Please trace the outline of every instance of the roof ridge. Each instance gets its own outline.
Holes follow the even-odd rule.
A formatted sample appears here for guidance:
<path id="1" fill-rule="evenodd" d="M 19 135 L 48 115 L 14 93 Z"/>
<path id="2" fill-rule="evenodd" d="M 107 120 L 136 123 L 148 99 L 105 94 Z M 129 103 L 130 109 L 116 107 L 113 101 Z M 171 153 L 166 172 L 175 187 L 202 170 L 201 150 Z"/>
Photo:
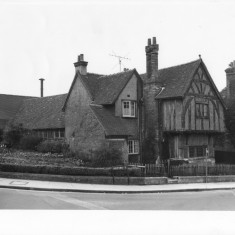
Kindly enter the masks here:
<path id="1" fill-rule="evenodd" d="M 178 67 L 187 65 L 197 62 L 201 61 L 201 59 L 199 59 L 185 63 L 177 65 L 172 66 L 159 69 L 158 71 L 169 69 L 170 69 Z M 146 73 L 146 72 L 142 74 L 139 75 L 142 76 L 140 75 L 145 75 Z"/>
<path id="2" fill-rule="evenodd" d="M 92 75 L 105 76 L 104 74 L 95 73 L 87 72 L 88 75 Z"/>
<path id="3" fill-rule="evenodd" d="M 201 61 L 201 59 L 198 59 L 190 62 L 177 65 L 163 68 L 159 69 L 160 70 L 168 69 L 178 67 L 187 65 L 197 62 Z"/>
<path id="4" fill-rule="evenodd" d="M 27 96 L 19 95 L 5 94 L 0 94 L 1 95 L 7 96 L 11 96 L 24 97 L 36 98 L 38 97 L 32 96 Z"/>
<path id="5" fill-rule="evenodd" d="M 126 70 L 128 71 L 123 71 L 116 73 L 105 75 L 104 75 L 100 77 L 98 77 L 98 79 L 111 76 L 117 75 L 125 73 L 131 72 L 135 70 L 135 67 L 134 69 Z"/>

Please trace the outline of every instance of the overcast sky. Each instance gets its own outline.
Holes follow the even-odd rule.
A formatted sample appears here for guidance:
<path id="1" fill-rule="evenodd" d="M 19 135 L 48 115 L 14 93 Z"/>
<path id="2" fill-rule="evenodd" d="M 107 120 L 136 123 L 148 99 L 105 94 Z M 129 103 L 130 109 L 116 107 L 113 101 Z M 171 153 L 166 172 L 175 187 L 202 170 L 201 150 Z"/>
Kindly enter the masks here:
<path id="1" fill-rule="evenodd" d="M 139 73 L 145 73 L 145 48 L 148 38 L 156 36 L 159 47 L 159 68 L 167 67 L 189 62 L 197 59 L 200 54 L 217 86 L 220 91 L 226 84 L 225 70 L 230 62 L 235 59 L 235 3 L 231 1 L 173 1 L 120 1 L 88 1 L 84 2 L 71 0 L 63 1 L 50 0 L 44 1 L 12 1 L 0 1 L 0 76 L 1 80 L 0 93 L 7 94 L 40 96 L 40 84 L 38 79 L 42 77 L 46 79 L 45 84 L 45 96 L 67 93 L 73 79 L 75 70 L 73 64 L 77 59 L 78 54 L 83 53 L 86 61 L 88 61 L 88 71 L 103 74 L 109 74 L 119 72 L 118 59 L 109 55 L 114 54 L 130 58 L 130 60 L 123 60 L 123 67 L 136 68 Z"/>

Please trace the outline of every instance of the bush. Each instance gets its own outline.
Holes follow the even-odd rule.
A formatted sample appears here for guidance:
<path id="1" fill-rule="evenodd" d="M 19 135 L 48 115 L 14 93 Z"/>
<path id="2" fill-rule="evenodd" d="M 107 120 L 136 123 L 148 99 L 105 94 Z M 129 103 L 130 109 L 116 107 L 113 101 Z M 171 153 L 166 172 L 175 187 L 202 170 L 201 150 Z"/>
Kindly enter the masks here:
<path id="1" fill-rule="evenodd" d="M 28 134 L 30 135 L 26 135 L 22 137 L 19 143 L 19 148 L 25 150 L 36 150 L 37 146 L 42 142 L 42 138 L 37 136 L 34 134 Z"/>
<path id="2" fill-rule="evenodd" d="M 7 131 L 4 132 L 3 136 L 3 140 L 4 144 L 8 147 L 18 147 L 19 142 L 22 137 L 22 136 L 28 131 L 21 126 L 23 125 L 10 125 L 7 130 Z"/>
<path id="3" fill-rule="evenodd" d="M 91 162 L 92 166 L 97 167 L 107 167 L 121 165 L 123 164 L 123 160 L 121 155 L 122 155 L 121 151 L 115 148 L 109 148 L 105 146 L 103 146 L 101 147 L 92 153 L 94 153 L 94 157 Z"/>
<path id="4" fill-rule="evenodd" d="M 46 140 L 42 142 L 37 146 L 37 151 L 44 153 L 49 153 L 47 152 L 54 153 L 64 153 L 68 152 L 68 145 L 65 141 L 57 140 Z"/>
<path id="5" fill-rule="evenodd" d="M 78 151 L 73 151 L 69 150 L 65 152 L 64 153 L 64 157 L 67 158 L 73 158 L 81 160 L 81 163 L 84 164 L 88 165 L 90 164 L 92 160 L 91 159 L 90 154 L 80 150 Z"/>

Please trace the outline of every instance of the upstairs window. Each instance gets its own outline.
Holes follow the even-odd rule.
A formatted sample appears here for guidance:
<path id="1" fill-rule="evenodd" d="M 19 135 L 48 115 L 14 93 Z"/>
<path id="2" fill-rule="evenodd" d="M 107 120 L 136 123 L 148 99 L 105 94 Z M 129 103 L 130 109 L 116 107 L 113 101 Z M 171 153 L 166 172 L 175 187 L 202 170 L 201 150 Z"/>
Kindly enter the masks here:
<path id="1" fill-rule="evenodd" d="M 123 117 L 135 117 L 136 115 L 136 102 L 134 101 L 123 101 L 122 104 L 122 111 Z"/>
<path id="2" fill-rule="evenodd" d="M 128 143 L 129 154 L 138 154 L 139 152 L 139 141 L 137 140 L 129 140 Z"/>
<path id="3" fill-rule="evenodd" d="M 196 117 L 199 118 L 209 118 L 209 105 L 207 104 L 196 103 Z"/>

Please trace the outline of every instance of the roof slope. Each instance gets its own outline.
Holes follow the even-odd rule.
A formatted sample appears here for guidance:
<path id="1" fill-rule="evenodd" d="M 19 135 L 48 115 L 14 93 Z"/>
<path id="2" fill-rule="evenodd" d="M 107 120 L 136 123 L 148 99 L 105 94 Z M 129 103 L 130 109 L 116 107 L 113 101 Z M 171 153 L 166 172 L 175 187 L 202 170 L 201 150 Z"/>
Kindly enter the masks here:
<path id="1" fill-rule="evenodd" d="M 123 118 L 115 116 L 112 110 L 103 106 L 99 105 L 93 105 L 91 104 L 90 106 L 93 111 L 103 127 L 107 136 L 131 136 L 136 137 L 138 136 L 137 119 L 133 119 Z"/>
<path id="2" fill-rule="evenodd" d="M 0 94 L 0 128 L 4 128 L 5 125 L 9 119 L 14 118 L 17 112 L 23 103 L 23 100 L 33 98 L 28 96 L 9 95 L 4 94 Z"/>
<path id="3" fill-rule="evenodd" d="M 36 98 L 25 100 L 21 108 L 17 114 L 13 122 L 19 124 L 23 124 L 24 129 L 25 128 L 32 129 L 46 129 L 63 128 L 65 127 L 64 118 L 64 112 L 62 112 L 62 108 L 64 103 L 67 96 L 67 94 L 63 94 L 61 95 L 51 96 L 40 98 Z"/>
<path id="4" fill-rule="evenodd" d="M 199 59 L 194 61 L 184 64 L 172 67 L 161 69 L 157 72 L 159 72 L 159 80 L 161 80 L 165 89 L 156 97 L 159 98 L 168 98 L 179 97 L 184 96 L 185 93 L 197 68 L 198 68 L 201 62 L 201 59 Z M 142 74 L 141 76 L 145 82 L 146 79 L 146 74 Z"/>
<path id="5" fill-rule="evenodd" d="M 83 84 L 89 93 L 94 103 L 99 104 L 105 105 L 109 104 L 113 104 L 118 96 L 121 92 L 132 76 L 135 72 L 139 77 L 135 69 L 131 70 L 130 70 L 110 75 L 103 75 L 91 73 L 87 73 L 86 75 L 82 75 L 77 71 L 64 104 L 63 110 L 65 109 L 66 105 L 67 102 L 71 93 L 76 80 L 80 78 Z"/>
<path id="6" fill-rule="evenodd" d="M 101 105 L 109 104 L 113 104 L 121 92 L 132 76 L 135 70 L 134 68 L 133 70 L 129 70 L 127 71 L 114 74 L 100 77 L 97 80 L 98 84 L 98 88 L 94 101 L 97 104 L 103 104 Z"/>

